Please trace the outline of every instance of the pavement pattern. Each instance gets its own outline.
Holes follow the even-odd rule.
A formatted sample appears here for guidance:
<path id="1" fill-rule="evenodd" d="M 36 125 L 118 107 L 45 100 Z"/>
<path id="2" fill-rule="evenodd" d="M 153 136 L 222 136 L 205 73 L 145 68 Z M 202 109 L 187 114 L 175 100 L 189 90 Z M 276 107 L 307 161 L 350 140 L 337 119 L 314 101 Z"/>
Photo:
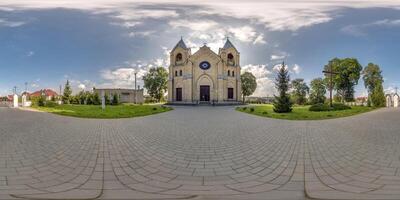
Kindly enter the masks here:
<path id="1" fill-rule="evenodd" d="M 173 111 L 139 118 L 102 120 L 73 118 L 38 112 L 31 112 L 8 108 L 0 108 L 0 199 L 261 199 L 400 199 L 400 109 L 383 109 L 351 117 L 318 121 L 290 121 L 265 118 L 234 111 L 234 107 L 176 107 Z"/>

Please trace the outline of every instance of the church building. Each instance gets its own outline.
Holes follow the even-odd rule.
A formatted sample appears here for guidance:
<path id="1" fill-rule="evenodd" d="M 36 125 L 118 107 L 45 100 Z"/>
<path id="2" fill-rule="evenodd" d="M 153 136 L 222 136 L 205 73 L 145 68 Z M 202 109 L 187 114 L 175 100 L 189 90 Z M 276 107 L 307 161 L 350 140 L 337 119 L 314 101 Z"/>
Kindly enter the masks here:
<path id="1" fill-rule="evenodd" d="M 240 103 L 241 89 L 240 73 L 241 69 L 240 64 L 240 54 L 228 38 L 225 45 L 219 49 L 218 54 L 213 51 L 206 45 L 202 46 L 199 50 L 192 54 L 190 48 L 188 48 L 182 39 L 180 40 L 170 53 L 169 79 L 168 84 L 168 102 L 174 104 L 199 104 L 203 103 L 216 104 L 236 104 Z"/>

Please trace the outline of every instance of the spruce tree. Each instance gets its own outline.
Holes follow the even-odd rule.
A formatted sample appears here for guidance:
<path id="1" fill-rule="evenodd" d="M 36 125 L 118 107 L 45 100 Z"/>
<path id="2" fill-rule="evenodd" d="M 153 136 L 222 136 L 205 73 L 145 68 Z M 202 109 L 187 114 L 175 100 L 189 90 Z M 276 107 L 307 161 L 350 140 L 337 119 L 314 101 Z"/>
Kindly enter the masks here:
<path id="1" fill-rule="evenodd" d="M 275 81 L 275 86 L 277 90 L 278 94 L 278 96 L 275 95 L 274 103 L 273 104 L 274 106 L 273 111 L 279 113 L 284 113 L 291 112 L 292 110 L 292 103 L 290 99 L 290 95 L 288 94 L 290 78 L 288 69 L 286 68 L 284 63 L 283 61 L 281 68 L 280 68 Z"/>
<path id="2" fill-rule="evenodd" d="M 386 100 L 382 84 L 382 82 L 378 82 L 375 86 L 373 92 L 372 90 L 371 99 L 372 103 L 374 107 L 385 107 L 386 103 Z"/>
<path id="3" fill-rule="evenodd" d="M 69 82 L 69 81 L 68 79 L 65 85 L 64 91 L 62 99 L 64 104 L 70 104 L 72 92 Z"/>

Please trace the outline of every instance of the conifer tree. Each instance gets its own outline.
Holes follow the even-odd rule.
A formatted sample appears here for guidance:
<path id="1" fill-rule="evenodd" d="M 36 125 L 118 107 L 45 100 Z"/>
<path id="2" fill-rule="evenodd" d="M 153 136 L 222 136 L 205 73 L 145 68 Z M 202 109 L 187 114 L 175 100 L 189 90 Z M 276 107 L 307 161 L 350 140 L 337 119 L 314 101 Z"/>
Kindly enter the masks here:
<path id="1" fill-rule="evenodd" d="M 281 68 L 280 68 L 275 81 L 275 86 L 277 90 L 278 94 L 278 96 L 275 95 L 275 99 L 273 104 L 274 106 L 273 111 L 279 113 L 284 113 L 291 112 L 292 110 L 292 103 L 290 99 L 290 95 L 288 94 L 290 78 L 288 69 L 286 68 L 284 63 L 283 61 Z"/>
<path id="2" fill-rule="evenodd" d="M 66 81 L 68 82 L 66 82 L 62 98 L 63 103 L 66 104 L 70 104 L 72 92 L 69 82 L 69 80 Z"/>

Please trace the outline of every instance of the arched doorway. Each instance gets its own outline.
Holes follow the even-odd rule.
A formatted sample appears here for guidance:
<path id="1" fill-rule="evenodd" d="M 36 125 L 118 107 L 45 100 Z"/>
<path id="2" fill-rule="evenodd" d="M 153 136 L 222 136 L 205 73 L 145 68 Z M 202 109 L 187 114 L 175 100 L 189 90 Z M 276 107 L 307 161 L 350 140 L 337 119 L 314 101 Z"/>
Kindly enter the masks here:
<path id="1" fill-rule="evenodd" d="M 209 102 L 213 101 L 214 95 L 214 85 L 212 79 L 207 75 L 201 75 L 197 81 L 197 86 L 196 99 L 201 102 Z"/>

